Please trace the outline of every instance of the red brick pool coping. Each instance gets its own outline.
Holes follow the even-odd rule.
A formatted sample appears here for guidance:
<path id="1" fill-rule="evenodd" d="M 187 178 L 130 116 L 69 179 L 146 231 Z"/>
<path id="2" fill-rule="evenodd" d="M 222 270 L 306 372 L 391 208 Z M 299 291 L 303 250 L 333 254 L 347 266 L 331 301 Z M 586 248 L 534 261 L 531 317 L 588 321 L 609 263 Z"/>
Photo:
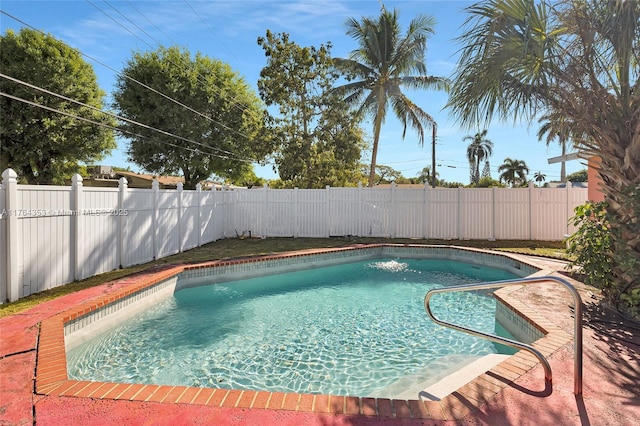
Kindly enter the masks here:
<path id="1" fill-rule="evenodd" d="M 65 323 L 88 314 L 116 301 L 131 295 L 187 270 L 282 259 L 375 247 L 383 245 L 361 245 L 335 249 L 317 249 L 239 259 L 213 261 L 192 265 L 177 265 L 145 273 L 119 281 L 105 294 L 79 304 L 41 321 L 37 354 L 37 365 L 35 379 L 35 394 L 40 395 L 123 401 L 154 402 L 164 404 L 186 404 L 201 406 L 258 410 L 276 410 L 322 414 L 340 414 L 386 418 L 405 418 L 443 420 L 455 420 L 469 415 L 539 363 L 533 355 L 520 351 L 439 401 L 408 400 L 347 396 L 287 393 L 231 389 L 219 389 L 176 386 L 113 383 L 69 380 L 67 370 L 64 331 Z M 545 336 L 532 345 L 548 356 L 571 341 L 571 336 L 548 320 L 517 301 L 508 297 L 513 288 L 497 290 L 496 296 L 505 304 L 543 332 Z"/>

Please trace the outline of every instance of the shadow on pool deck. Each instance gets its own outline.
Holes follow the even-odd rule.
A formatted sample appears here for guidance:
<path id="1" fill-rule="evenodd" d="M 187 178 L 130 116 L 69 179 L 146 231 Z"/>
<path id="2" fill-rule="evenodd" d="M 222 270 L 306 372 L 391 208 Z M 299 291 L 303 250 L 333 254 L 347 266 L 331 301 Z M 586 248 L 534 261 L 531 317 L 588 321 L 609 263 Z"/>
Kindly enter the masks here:
<path id="1" fill-rule="evenodd" d="M 453 412 L 466 404 L 472 411 L 460 420 L 428 420 L 294 411 L 298 406 L 290 406 L 288 410 L 271 410 L 215 407 L 211 406 L 36 395 L 34 389 L 37 347 L 40 322 L 70 307 L 105 294 L 115 288 L 131 282 L 129 277 L 44 303 L 22 313 L 0 319 L 0 425 L 42 424 L 47 425 L 121 424 L 125 425 L 148 424 L 165 424 L 338 425 L 416 425 L 420 424 L 437 425 L 477 424 L 488 425 L 640 425 L 640 325 L 626 321 L 598 305 L 594 295 L 595 290 L 574 282 L 585 302 L 584 331 L 584 388 L 582 398 L 573 395 L 573 348 L 569 343 L 548 357 L 553 373 L 553 391 L 545 390 L 542 367 L 538 365 L 512 382 L 492 371 L 491 379 L 508 383 L 506 387 L 478 408 L 478 403 L 469 399 L 470 392 L 454 392 L 450 407 L 443 406 L 444 411 Z M 540 312 L 570 334 L 573 320 L 570 313 L 571 298 L 567 292 L 552 286 L 530 286 L 517 291 L 517 296 L 524 303 Z M 371 411 L 369 399 L 362 399 L 361 413 Z"/>

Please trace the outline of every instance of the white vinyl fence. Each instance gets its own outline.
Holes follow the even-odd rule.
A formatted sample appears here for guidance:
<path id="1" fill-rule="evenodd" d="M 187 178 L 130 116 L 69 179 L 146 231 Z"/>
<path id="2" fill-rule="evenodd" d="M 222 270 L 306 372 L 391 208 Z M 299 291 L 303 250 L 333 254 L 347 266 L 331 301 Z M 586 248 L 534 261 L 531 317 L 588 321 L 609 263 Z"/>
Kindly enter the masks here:
<path id="1" fill-rule="evenodd" d="M 0 303 L 115 269 L 143 263 L 228 237 L 299 237 L 368 236 L 397 238 L 561 240 L 574 230 L 567 225 L 575 207 L 587 201 L 587 190 L 582 188 L 458 189 L 361 188 L 289 189 L 240 189 L 220 191 L 184 190 L 161 190 L 155 181 L 152 189 L 130 189 L 123 177 L 118 188 L 83 187 L 81 176 L 75 176 L 71 187 L 18 185 L 15 172 L 6 169 L 0 188 Z"/>
<path id="2" fill-rule="evenodd" d="M 440 188 L 408 189 L 393 186 L 384 189 L 376 188 L 276 189 L 265 188 L 228 192 L 225 200 L 226 215 L 225 236 L 246 235 L 268 237 L 326 237 L 347 235 L 398 238 L 455 239 L 544 240 L 559 241 L 574 230 L 568 225 L 569 218 L 573 216 L 574 208 L 588 200 L 586 188 L 490 188 Z"/>

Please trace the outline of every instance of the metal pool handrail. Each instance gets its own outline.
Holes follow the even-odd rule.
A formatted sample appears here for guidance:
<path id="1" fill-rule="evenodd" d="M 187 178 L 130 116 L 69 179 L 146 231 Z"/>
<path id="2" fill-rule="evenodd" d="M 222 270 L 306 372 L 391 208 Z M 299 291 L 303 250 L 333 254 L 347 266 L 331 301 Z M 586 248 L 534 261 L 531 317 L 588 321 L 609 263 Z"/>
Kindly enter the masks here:
<path id="1" fill-rule="evenodd" d="M 545 383 L 552 384 L 552 374 L 550 365 L 542 353 L 532 346 L 506 338 L 478 331 L 441 320 L 434 316 L 429 303 L 431 298 L 434 294 L 461 291 L 479 290 L 518 285 L 524 285 L 552 281 L 559 283 L 566 287 L 574 298 L 574 394 L 579 397 L 582 393 L 582 375 L 583 365 L 582 354 L 583 350 L 582 327 L 582 300 L 576 289 L 567 281 L 561 278 L 553 276 L 538 277 L 480 283 L 454 286 L 443 288 L 433 289 L 427 292 L 424 302 L 426 312 L 435 323 L 495 342 L 530 352 L 540 360 L 545 372 Z"/>

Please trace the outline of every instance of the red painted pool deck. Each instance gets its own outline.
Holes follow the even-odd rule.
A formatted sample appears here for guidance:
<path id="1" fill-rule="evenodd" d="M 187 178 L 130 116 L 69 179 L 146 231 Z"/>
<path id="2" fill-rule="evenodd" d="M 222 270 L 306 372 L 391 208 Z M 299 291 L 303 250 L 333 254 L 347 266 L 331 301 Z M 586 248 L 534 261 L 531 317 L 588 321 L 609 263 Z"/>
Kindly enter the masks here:
<path id="1" fill-rule="evenodd" d="M 511 302 L 515 308 L 535 317 L 550 333 L 535 344 L 549 360 L 553 373 L 553 389 L 545 389 L 543 369 L 536 359 L 522 351 L 438 402 L 429 402 L 317 395 L 205 389 L 175 386 L 137 385 L 75 381 L 67 379 L 63 324 L 76 315 L 93 310 L 107 303 L 183 270 L 187 265 L 159 268 L 55 299 L 18 314 L 0 319 L 0 425 L 143 425 L 188 425 L 192 424 L 239 425 L 448 425 L 468 424 L 489 425 L 640 425 L 640 325 L 613 317 L 589 299 L 591 289 L 577 282 L 585 304 L 583 396 L 574 396 L 572 325 L 569 294 L 556 294 L 553 289 L 543 289 L 537 294 L 527 292 Z"/>

